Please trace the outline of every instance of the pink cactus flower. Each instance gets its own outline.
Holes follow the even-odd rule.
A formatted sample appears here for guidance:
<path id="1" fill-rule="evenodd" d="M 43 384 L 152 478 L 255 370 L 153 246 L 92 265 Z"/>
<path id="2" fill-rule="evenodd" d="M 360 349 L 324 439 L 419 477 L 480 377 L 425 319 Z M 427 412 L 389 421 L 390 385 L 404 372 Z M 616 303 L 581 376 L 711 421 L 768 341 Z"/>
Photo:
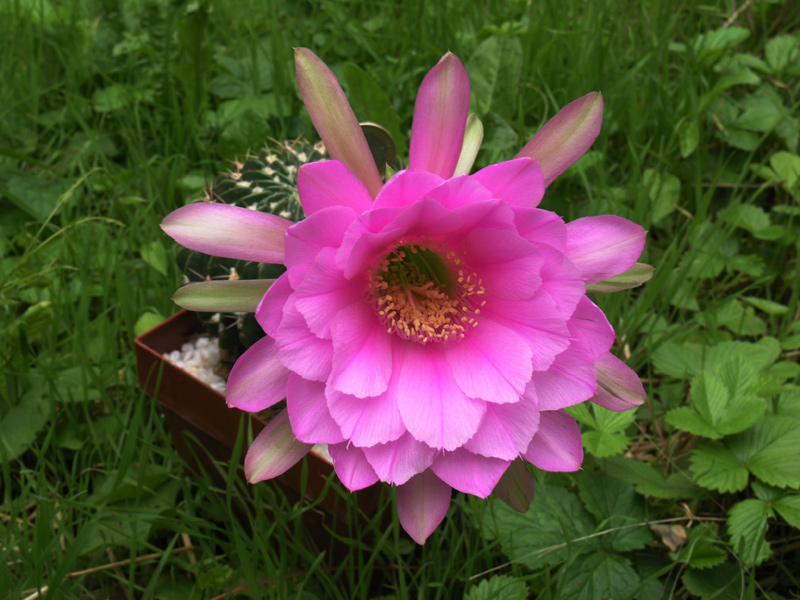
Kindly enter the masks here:
<path id="1" fill-rule="evenodd" d="M 408 167 L 382 184 L 354 115 L 332 72 L 310 51 L 301 48 L 296 53 L 298 80 L 307 108 L 333 160 L 303 165 L 298 174 L 299 195 L 308 218 L 295 224 L 275 216 L 219 204 L 199 203 L 180 208 L 165 218 L 162 228 L 180 244 L 208 254 L 286 265 L 287 271 L 261 295 L 271 282 L 214 282 L 183 287 L 176 297 L 185 307 L 249 305 L 267 335 L 241 357 L 228 378 L 227 404 L 248 411 L 260 411 L 286 398 L 287 408 L 255 439 L 246 456 L 245 471 L 250 482 L 273 478 L 292 466 L 315 444 L 328 444 L 336 473 L 345 486 L 354 491 L 381 481 L 397 486 L 398 515 L 403 528 L 422 544 L 444 518 L 453 489 L 484 498 L 493 492 L 523 511 L 533 494 L 533 484 L 522 460 L 547 471 L 575 471 L 583 459 L 579 428 L 563 408 L 589 400 L 616 411 L 640 405 L 645 393 L 637 376 L 610 352 L 615 333 L 602 312 L 586 295 L 588 285 L 604 291 L 633 287 L 648 278 L 649 270 L 635 264 L 645 244 L 645 230 L 617 216 L 586 217 L 567 224 L 554 213 L 537 208 L 547 185 L 585 152 L 600 131 L 603 98 L 594 92 L 564 107 L 513 159 L 469 174 L 482 136 L 479 121 L 468 117 L 469 79 L 459 59 L 448 53 L 424 79 L 416 101 Z"/>

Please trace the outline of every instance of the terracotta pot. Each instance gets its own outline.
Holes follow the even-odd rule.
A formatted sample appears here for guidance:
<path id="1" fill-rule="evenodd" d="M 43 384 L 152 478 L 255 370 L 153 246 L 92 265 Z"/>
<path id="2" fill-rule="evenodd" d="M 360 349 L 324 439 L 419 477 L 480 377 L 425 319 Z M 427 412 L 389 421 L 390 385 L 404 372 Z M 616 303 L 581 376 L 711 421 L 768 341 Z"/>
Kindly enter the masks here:
<path id="1" fill-rule="evenodd" d="M 205 332 L 195 313 L 183 310 L 135 340 L 139 382 L 145 392 L 160 403 L 170 432 L 179 454 L 191 469 L 200 474 L 201 468 L 213 476 L 220 476 L 213 461 L 230 462 L 233 449 L 241 424 L 251 427 L 254 438 L 267 423 L 258 416 L 228 407 L 223 394 L 166 360 L 162 355 L 177 349 L 192 338 Z M 304 458 L 307 468 L 307 478 L 304 493 L 308 500 L 316 502 L 333 471 L 333 466 L 323 454 L 313 450 Z M 277 481 L 292 500 L 300 499 L 302 463 L 298 464 L 273 481 Z M 347 507 L 334 490 L 329 490 L 319 506 L 329 515 L 343 522 L 347 521 Z M 381 486 L 375 485 L 357 492 L 359 508 L 369 515 L 376 511 L 382 495 Z M 194 437 L 197 441 L 196 446 L 190 442 Z"/>

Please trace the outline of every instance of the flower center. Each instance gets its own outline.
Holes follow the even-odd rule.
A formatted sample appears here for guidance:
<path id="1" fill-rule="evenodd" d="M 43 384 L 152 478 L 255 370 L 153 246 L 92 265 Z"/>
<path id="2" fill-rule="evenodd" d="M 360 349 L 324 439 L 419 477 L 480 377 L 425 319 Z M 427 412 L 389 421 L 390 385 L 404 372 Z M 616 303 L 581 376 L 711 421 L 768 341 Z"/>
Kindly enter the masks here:
<path id="1" fill-rule="evenodd" d="M 480 279 L 455 252 L 441 248 L 438 244 L 425 241 L 414 243 L 397 243 L 370 273 L 369 292 L 377 314 L 389 333 L 394 333 L 402 338 L 424 344 L 430 342 L 441 342 L 464 339 L 468 330 L 477 326 L 476 317 L 486 302 L 478 297 L 484 294 L 485 290 Z"/>

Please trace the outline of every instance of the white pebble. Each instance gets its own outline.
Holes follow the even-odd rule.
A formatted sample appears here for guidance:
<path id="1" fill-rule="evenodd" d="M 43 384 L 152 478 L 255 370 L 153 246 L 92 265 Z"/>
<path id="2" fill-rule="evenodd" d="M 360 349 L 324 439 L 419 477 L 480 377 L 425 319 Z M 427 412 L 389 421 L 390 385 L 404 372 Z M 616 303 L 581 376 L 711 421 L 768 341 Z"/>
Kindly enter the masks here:
<path id="1" fill-rule="evenodd" d="M 188 342 L 182 345 L 181 350 L 176 350 L 163 354 L 164 358 L 178 367 L 199 379 L 221 393 L 225 394 L 226 384 L 225 380 L 213 371 L 220 364 L 220 354 L 216 341 L 208 337 L 201 337 L 192 342 Z"/>

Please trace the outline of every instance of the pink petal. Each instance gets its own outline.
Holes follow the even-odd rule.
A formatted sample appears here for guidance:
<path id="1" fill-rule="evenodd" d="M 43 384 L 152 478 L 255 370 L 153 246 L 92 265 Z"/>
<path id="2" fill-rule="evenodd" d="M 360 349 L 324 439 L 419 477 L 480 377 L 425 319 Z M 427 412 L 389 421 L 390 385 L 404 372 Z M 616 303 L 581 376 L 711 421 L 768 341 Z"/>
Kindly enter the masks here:
<path id="1" fill-rule="evenodd" d="M 535 371 L 525 393 L 527 397 L 530 393 L 532 388 L 537 399 L 538 407 L 541 411 L 553 411 L 577 404 L 589 399 L 596 393 L 596 372 L 593 361 L 587 360 L 584 352 L 580 349 L 570 348 L 558 356 L 547 371 Z"/>
<path id="2" fill-rule="evenodd" d="M 364 296 L 365 283 L 347 280 L 335 265 L 336 248 L 324 248 L 317 257 L 312 268 L 307 273 L 302 283 L 295 292 L 296 306 L 307 322 L 311 331 L 319 337 L 327 339 L 331 337 L 331 321 L 341 310 L 356 302 L 362 301 Z"/>
<path id="3" fill-rule="evenodd" d="M 545 244 L 562 253 L 566 252 L 567 242 L 567 232 L 565 223 L 561 217 L 552 212 L 539 209 L 531 209 L 523 207 L 514 207 L 515 225 L 520 236 L 534 244 Z"/>
<path id="4" fill-rule="evenodd" d="M 361 398 L 383 394 L 387 389 L 392 373 L 393 362 L 392 337 L 385 330 L 370 305 L 365 302 L 358 302 L 340 311 L 333 320 L 331 327 L 334 350 L 333 366 L 328 385 L 335 390 Z"/>
<path id="5" fill-rule="evenodd" d="M 414 112 L 409 157 L 409 168 L 413 170 L 421 170 L 436 174 L 446 179 L 452 177 L 462 149 L 469 106 L 470 90 L 469 77 L 460 60 L 449 51 L 425 77 L 418 92 Z"/>
<path id="6" fill-rule="evenodd" d="M 619 412 L 631 409 L 642 404 L 647 397 L 641 381 L 636 373 L 617 357 L 609 353 L 601 357 L 595 364 L 597 371 L 597 390 L 595 396 L 591 398 L 593 402 L 610 410 Z"/>
<path id="7" fill-rule="evenodd" d="M 297 223 L 287 231 L 286 240 L 286 264 L 290 282 L 295 289 L 301 284 L 304 277 L 313 265 L 316 258 L 321 250 L 326 247 L 338 248 L 341 244 L 348 228 L 358 216 L 350 207 L 338 206 L 320 210 L 312 216 Z"/>
<path id="8" fill-rule="evenodd" d="M 483 139 L 484 129 L 482 123 L 478 118 L 476 114 L 470 114 L 467 120 L 465 131 L 464 140 L 459 158 L 454 174 L 456 176 L 469 173 L 473 165 L 478 153 Z"/>
<path id="9" fill-rule="evenodd" d="M 532 375 L 532 352 L 526 341 L 519 335 L 507 327 L 495 323 L 484 317 L 475 328 L 467 332 L 465 339 L 447 346 L 446 351 L 447 360 L 460 389 L 469 397 L 496 403 L 512 403 L 517 401 L 524 390 Z"/>
<path id="10" fill-rule="evenodd" d="M 286 230 L 292 225 L 292 221 L 270 214 L 224 204 L 200 202 L 182 207 L 169 214 L 161 223 L 162 229 L 177 242 L 187 248 L 211 255 L 256 262 L 282 264 L 284 260 L 284 239 Z"/>
<path id="11" fill-rule="evenodd" d="M 289 379 L 287 394 L 287 409 L 294 434 L 298 441 L 313 444 L 334 444 L 346 441 L 341 430 L 333 419 L 328 409 L 325 394 L 325 384 L 317 382 L 308 381 L 296 374 L 292 374 Z"/>
<path id="12" fill-rule="evenodd" d="M 283 308 L 293 291 L 290 285 L 288 276 L 285 272 L 275 282 L 266 293 L 257 307 L 255 314 L 256 319 L 261 327 L 268 335 L 274 338 L 283 317 Z"/>
<path id="13" fill-rule="evenodd" d="M 623 218 L 611 215 L 592 217 L 584 217 L 567 224 L 567 256 L 581 271 L 585 280 L 590 283 L 603 280 L 622 273 L 629 269 L 641 255 L 645 243 L 646 231 L 640 226 Z"/>
<path id="14" fill-rule="evenodd" d="M 398 388 L 398 404 L 403 421 L 407 429 L 417 440 L 437 449 L 452 450 L 460 446 L 475 434 L 485 411 L 485 402 L 467 397 L 456 382 L 440 347 L 409 342 L 405 346 Z"/>
<path id="15" fill-rule="evenodd" d="M 548 471 L 579 471 L 583 458 L 583 451 L 581 443 L 581 435 L 577 423 L 563 411 L 549 411 L 540 413 L 539 428 L 527 451 L 523 456 L 536 467 Z"/>
<path id="16" fill-rule="evenodd" d="M 306 215 L 310 216 L 325 208 L 336 206 L 345 206 L 360 214 L 372 208 L 372 198 L 362 182 L 348 168 L 345 164 L 336 160 L 319 162 L 307 163 L 301 166 L 297 175 L 297 186 L 301 202 Z"/>
<path id="17" fill-rule="evenodd" d="M 363 449 L 366 457 L 381 480 L 387 483 L 398 485 L 403 485 L 414 476 L 426 470 L 433 462 L 436 451 L 427 445 L 414 439 L 410 433 L 407 432 L 397 440 Z"/>
<path id="18" fill-rule="evenodd" d="M 363 489 L 377 482 L 378 478 L 374 471 L 366 459 L 362 450 L 345 442 L 327 447 L 333 461 L 336 474 L 345 486 L 351 491 Z"/>
<path id="19" fill-rule="evenodd" d="M 451 494 L 451 488 L 430 471 L 430 469 L 411 478 L 407 483 L 397 488 L 397 511 L 400 522 L 406 532 L 419 544 L 423 544 L 444 518 L 449 506 Z"/>
<path id="20" fill-rule="evenodd" d="M 360 229 L 361 223 L 356 223 L 347 233 L 343 242 L 336 255 L 336 265 L 343 270 L 345 278 L 350 279 L 366 272 L 371 265 L 376 261 L 378 257 L 382 258 L 388 251 L 394 247 L 394 243 L 405 234 L 406 228 L 394 228 L 378 233 L 373 233 Z M 371 211 L 370 216 L 379 211 Z"/>
<path id="21" fill-rule="evenodd" d="M 540 167 L 537 162 L 528 158 L 519 158 L 513 160 L 495 164 L 487 167 L 475 173 L 472 177 L 492 192 L 493 196 L 506 201 L 513 206 L 515 205 L 533 208 L 537 206 L 543 197 L 545 188 Z"/>
<path id="22" fill-rule="evenodd" d="M 296 74 L 302 98 L 317 131 L 325 144 L 327 150 L 332 158 L 344 163 L 349 169 L 364 185 L 373 199 L 383 185 L 365 137 L 355 116 L 335 76 L 325 64 L 311 51 L 305 48 L 295 48 Z"/>
<path id="23" fill-rule="evenodd" d="M 248 450 L 245 459 L 245 474 L 248 482 L 252 483 L 273 478 L 284 473 L 298 462 L 312 448 L 312 444 L 305 444 L 297 441 L 293 434 L 287 412 L 284 410 L 274 417 L 258 435 Z"/>
<path id="24" fill-rule="evenodd" d="M 228 406 L 251 412 L 257 412 L 272 406 L 286 397 L 288 379 L 290 372 L 278 361 L 278 350 L 277 345 L 273 339 L 266 337 L 256 342 L 238 359 L 229 376 L 226 391 L 226 401 Z"/>
<path id="25" fill-rule="evenodd" d="M 479 275 L 482 279 L 488 295 L 513 300 L 529 299 L 541 285 L 540 270 L 544 261 L 533 245 L 517 235 L 511 235 L 506 231 L 481 228 L 471 232 L 464 240 L 467 262 Z"/>
<path id="26" fill-rule="evenodd" d="M 535 403 L 523 398 L 516 403 L 499 405 L 489 404 L 479 428 L 475 435 L 463 447 L 474 454 L 506 460 L 513 460 L 527 449 L 531 440 L 538 429 L 539 413 Z"/>
<path id="27" fill-rule="evenodd" d="M 493 298 L 484 309 L 484 313 L 494 321 L 509 328 L 524 338 L 532 350 L 532 370 L 537 371 L 544 371 L 550 366 L 558 355 L 569 347 L 571 336 L 566 320 L 558 310 L 555 303 L 548 293 L 537 293 L 533 298 L 522 301 L 512 301 Z"/>
<path id="28" fill-rule="evenodd" d="M 463 448 L 442 454 L 436 458 L 431 469 L 443 481 L 457 490 L 483 498 L 487 498 L 491 493 L 510 464 L 509 461 L 475 455 Z"/>
<path id="29" fill-rule="evenodd" d="M 359 447 L 368 447 L 398 439 L 406 431 L 397 403 L 397 388 L 400 370 L 400 352 L 394 349 L 393 354 L 392 376 L 386 392 L 374 397 L 359 398 L 338 391 L 332 388 L 327 388 L 328 408 L 348 440 Z M 392 342 L 396 345 L 396 340 Z"/>
<path id="30" fill-rule="evenodd" d="M 571 317 L 580 301 L 585 295 L 585 285 L 580 270 L 564 255 L 560 252 L 552 249 L 546 245 L 539 245 L 538 250 L 544 260 L 540 273 L 542 281 L 541 290 L 549 294 L 556 303 L 557 310 L 566 318 Z"/>
<path id="31" fill-rule="evenodd" d="M 333 356 L 333 345 L 331 341 L 319 338 L 312 333 L 303 317 L 296 308 L 294 300 L 291 298 L 284 310 L 284 317 L 275 336 L 280 345 L 278 355 L 282 364 L 305 379 L 322 382 L 326 381 L 331 371 Z"/>
<path id="32" fill-rule="evenodd" d="M 602 124 L 603 102 L 601 94 L 592 92 L 568 104 L 551 119 L 542 128 L 523 148 L 514 158 L 529 157 L 539 162 L 544 179 L 544 185 L 548 186 L 554 179 L 575 162 L 587 151 L 599 133 Z"/>
<path id="33" fill-rule="evenodd" d="M 574 340 L 573 345 L 583 350 L 585 358 L 593 363 L 609 351 L 614 341 L 614 331 L 602 311 L 587 297 L 583 297 L 578 304 L 574 313 L 568 322 L 570 332 Z"/>
<path id="34" fill-rule="evenodd" d="M 493 199 L 491 192 L 472 177 L 461 175 L 448 180 L 441 185 L 427 192 L 425 197 L 439 203 L 446 208 L 453 209 Z"/>
<path id="35" fill-rule="evenodd" d="M 426 193 L 442 184 L 444 180 L 437 175 L 423 171 L 411 171 L 403 170 L 392 176 L 383 187 L 374 202 L 373 209 L 391 208 L 409 206 L 423 197 Z"/>
<path id="36" fill-rule="evenodd" d="M 527 512 L 534 497 L 535 487 L 533 480 L 524 461 L 517 459 L 512 462 L 501 478 L 493 492 L 507 505 L 514 510 L 521 513 Z"/>

